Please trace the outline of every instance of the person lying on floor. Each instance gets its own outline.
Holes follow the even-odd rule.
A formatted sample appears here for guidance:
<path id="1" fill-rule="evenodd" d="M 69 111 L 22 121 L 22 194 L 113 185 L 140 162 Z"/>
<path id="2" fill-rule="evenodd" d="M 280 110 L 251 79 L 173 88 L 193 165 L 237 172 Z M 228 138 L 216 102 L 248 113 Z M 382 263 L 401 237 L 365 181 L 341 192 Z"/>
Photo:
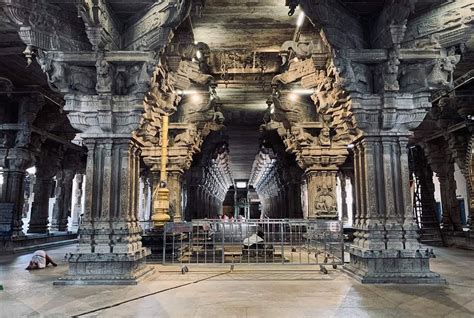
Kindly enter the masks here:
<path id="1" fill-rule="evenodd" d="M 41 269 L 43 269 L 50 264 L 54 265 L 52 266 L 56 266 L 58 265 L 54 262 L 52 260 L 47 254 L 44 250 L 38 250 L 36 251 L 35 251 L 32 257 L 26 270 Z"/>

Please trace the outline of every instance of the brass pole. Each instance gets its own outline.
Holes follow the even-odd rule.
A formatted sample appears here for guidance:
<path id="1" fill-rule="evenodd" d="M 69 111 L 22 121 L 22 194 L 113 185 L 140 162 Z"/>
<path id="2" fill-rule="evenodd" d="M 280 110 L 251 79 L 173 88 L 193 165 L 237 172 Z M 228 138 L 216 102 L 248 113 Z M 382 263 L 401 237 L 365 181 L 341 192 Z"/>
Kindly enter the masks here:
<path id="1" fill-rule="evenodd" d="M 163 226 L 166 222 L 170 221 L 169 208 L 169 190 L 167 187 L 167 173 L 168 131 L 169 116 L 165 114 L 162 118 L 162 127 L 161 132 L 162 136 L 161 151 L 161 159 L 160 180 L 154 191 L 153 196 L 154 206 L 152 220 L 155 228 Z"/>
<path id="2" fill-rule="evenodd" d="M 163 182 L 167 183 L 167 165 L 168 157 L 167 159 L 168 153 L 168 131 L 169 117 L 168 115 L 164 115 L 162 119 L 162 135 L 161 156 L 161 162 L 160 177 L 160 181 Z"/>

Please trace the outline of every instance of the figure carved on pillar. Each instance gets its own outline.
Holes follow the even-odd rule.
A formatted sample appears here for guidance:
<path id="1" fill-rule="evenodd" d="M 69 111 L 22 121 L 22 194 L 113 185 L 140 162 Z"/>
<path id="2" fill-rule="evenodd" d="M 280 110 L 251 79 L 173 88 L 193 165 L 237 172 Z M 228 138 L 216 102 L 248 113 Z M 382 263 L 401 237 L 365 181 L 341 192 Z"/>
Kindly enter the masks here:
<path id="1" fill-rule="evenodd" d="M 103 55 L 97 59 L 96 63 L 97 81 L 96 86 L 96 90 L 99 94 L 102 93 L 111 93 L 112 91 L 113 78 L 112 74 L 113 70 L 112 66 L 104 59 Z"/>
<path id="2" fill-rule="evenodd" d="M 334 190 L 331 185 L 318 185 L 316 191 L 315 213 L 317 217 L 334 217 L 337 212 L 336 198 L 334 194 Z"/>

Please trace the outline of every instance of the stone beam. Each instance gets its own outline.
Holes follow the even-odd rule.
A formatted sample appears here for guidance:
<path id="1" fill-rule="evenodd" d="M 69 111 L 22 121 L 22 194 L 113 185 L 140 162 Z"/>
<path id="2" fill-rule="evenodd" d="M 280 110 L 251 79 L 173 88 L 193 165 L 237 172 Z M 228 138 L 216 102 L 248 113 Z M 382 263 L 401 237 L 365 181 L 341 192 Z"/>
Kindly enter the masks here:
<path id="1" fill-rule="evenodd" d="M 409 15 L 414 12 L 415 5 L 418 0 L 403 0 L 401 1 L 393 1 L 386 4 L 378 16 L 375 26 L 371 28 L 371 46 L 378 48 L 390 48 L 399 44 L 401 39 L 396 37 L 398 33 L 403 37 Z"/>
<path id="2" fill-rule="evenodd" d="M 79 14 L 84 22 L 86 32 L 93 49 L 96 50 L 102 49 L 113 50 L 121 49 L 121 30 L 122 26 L 105 0 L 80 0 L 77 4 Z"/>
<path id="3" fill-rule="evenodd" d="M 20 37 L 27 47 L 24 53 L 30 62 L 34 53 L 33 50 L 37 48 L 47 50 L 54 50 L 77 51 L 90 49 L 90 44 L 86 36 L 83 31 L 83 25 L 74 12 L 70 12 L 49 4 L 45 1 L 13 0 L 1 0 L 0 5 L 4 12 L 18 31 Z"/>
<path id="4" fill-rule="evenodd" d="M 321 28 L 323 32 L 323 38 L 332 46 L 336 48 L 363 48 L 367 46 L 366 40 L 364 38 L 364 32 L 360 22 L 356 17 L 336 1 L 326 0 L 300 0 L 299 2 L 300 6 L 312 23 Z"/>
<path id="5" fill-rule="evenodd" d="M 406 34 L 402 46 L 415 44 L 416 47 L 449 47 L 461 44 L 465 44 L 470 48 L 474 48 L 474 43 L 472 39 L 473 29 L 473 15 L 474 3 L 469 0 L 457 0 L 448 2 L 430 10 L 416 18 L 408 20 Z"/>
<path id="6" fill-rule="evenodd" d="M 173 36 L 173 31 L 185 18 L 188 15 L 191 8 L 191 0 L 172 1 L 168 0 L 154 3 L 144 14 L 141 12 L 137 14 L 125 28 L 122 37 L 123 48 L 128 50 L 139 49 L 159 50 L 164 48 L 164 44 L 168 43 Z"/>

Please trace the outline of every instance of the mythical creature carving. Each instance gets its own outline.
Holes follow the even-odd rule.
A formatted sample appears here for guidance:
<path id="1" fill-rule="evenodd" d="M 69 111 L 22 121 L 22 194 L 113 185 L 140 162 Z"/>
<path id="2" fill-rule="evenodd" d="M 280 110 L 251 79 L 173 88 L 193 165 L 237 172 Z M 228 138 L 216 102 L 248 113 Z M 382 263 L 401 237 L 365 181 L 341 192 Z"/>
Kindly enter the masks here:
<path id="1" fill-rule="evenodd" d="M 284 65 L 288 62 L 288 58 L 293 52 L 298 59 L 305 59 L 310 57 L 316 53 L 322 53 L 324 52 L 323 48 L 320 43 L 314 43 L 313 41 L 307 42 L 285 41 L 280 49 L 280 55 L 282 58 L 282 65 Z"/>
<path id="2" fill-rule="evenodd" d="M 95 94 L 96 82 L 96 71 L 90 67 L 71 65 L 65 63 L 52 60 L 45 52 L 39 50 L 37 60 L 42 70 L 47 76 L 48 84 L 53 91 L 63 93 L 70 93 L 74 91 L 77 91 L 84 94 Z"/>
<path id="3" fill-rule="evenodd" d="M 302 146 L 308 146 L 312 145 L 316 143 L 316 139 L 309 133 L 305 131 L 303 127 L 298 126 L 293 128 L 292 129 L 292 133 L 297 143 Z"/>
<path id="4" fill-rule="evenodd" d="M 18 147 L 27 147 L 29 144 L 31 140 L 31 132 L 30 128 L 26 125 L 16 133 L 15 146 Z"/>
<path id="5" fill-rule="evenodd" d="M 150 88 L 150 79 L 155 68 L 154 64 L 148 63 L 143 63 L 139 64 L 136 64 L 128 68 L 128 76 L 125 76 L 125 89 L 127 94 L 142 93 L 147 92 Z M 166 74 L 161 79 L 160 85 L 164 88 L 169 85 L 169 75 L 165 72 L 159 74 Z M 166 90 L 170 90 L 167 87 Z"/>
<path id="6" fill-rule="evenodd" d="M 347 58 L 342 54 L 333 56 L 335 57 L 332 60 L 332 66 L 328 70 L 328 76 L 334 75 L 336 84 L 340 86 L 346 90 L 350 92 L 355 92 L 366 93 L 369 91 L 369 87 L 367 77 L 367 66 L 363 64 L 359 63 L 352 62 L 349 58 Z"/>
<path id="7" fill-rule="evenodd" d="M 403 91 L 414 92 L 438 89 L 452 84 L 452 76 L 455 66 L 460 61 L 460 56 L 452 53 L 445 58 L 438 58 L 433 61 L 423 63 L 411 64 L 404 64 L 401 69 L 400 86 Z"/>
<path id="8" fill-rule="evenodd" d="M 185 147 L 190 149 L 193 153 L 199 151 L 200 144 L 199 139 L 200 139 L 199 134 L 195 126 L 193 125 L 192 127 L 188 128 L 181 133 L 176 135 L 174 139 L 174 147 Z"/>
<path id="9" fill-rule="evenodd" d="M 196 124 L 200 122 L 212 122 L 221 125 L 224 123 L 225 118 L 222 112 L 220 99 L 216 92 L 216 85 L 214 84 L 209 87 L 209 98 L 207 102 L 203 103 L 187 103 L 185 108 L 183 109 L 182 122 L 194 123 Z"/>
<path id="10" fill-rule="evenodd" d="M 290 129 L 295 123 L 302 121 L 302 114 L 300 109 L 294 102 L 290 101 L 288 96 L 283 96 L 278 89 L 274 87 L 271 97 L 270 97 L 274 107 L 274 111 L 270 115 L 271 120 L 277 122 L 281 122 L 286 129 Z"/>

